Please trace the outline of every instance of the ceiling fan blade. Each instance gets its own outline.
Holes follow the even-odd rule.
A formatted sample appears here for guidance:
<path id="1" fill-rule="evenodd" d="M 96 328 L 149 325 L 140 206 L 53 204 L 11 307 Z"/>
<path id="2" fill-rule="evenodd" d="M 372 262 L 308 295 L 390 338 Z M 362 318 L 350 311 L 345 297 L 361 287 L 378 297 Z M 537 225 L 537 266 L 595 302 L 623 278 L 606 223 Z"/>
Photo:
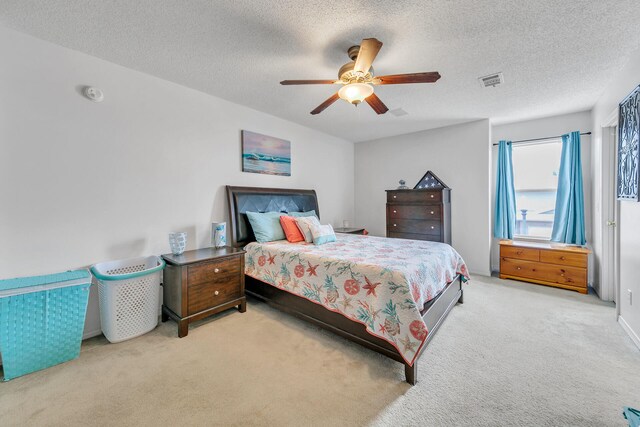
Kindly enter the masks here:
<path id="1" fill-rule="evenodd" d="M 421 73 L 400 74 L 394 75 L 380 76 L 376 76 L 374 80 L 374 84 L 396 84 L 419 83 L 433 83 L 440 79 L 441 75 L 437 72 L 423 72 Z"/>
<path id="2" fill-rule="evenodd" d="M 279 83 L 282 85 L 295 85 L 316 84 L 331 84 L 340 83 L 335 80 L 284 80 Z"/>
<path id="3" fill-rule="evenodd" d="M 339 97 L 338 93 L 336 93 L 333 95 L 313 110 L 311 112 L 312 116 L 320 113 L 339 99 Z"/>
<path id="4" fill-rule="evenodd" d="M 359 71 L 363 73 L 367 73 L 371 66 L 373 61 L 377 55 L 383 44 L 383 43 L 378 40 L 374 38 L 368 39 L 363 39 L 360 47 L 358 55 L 355 62 L 354 71 Z"/>
<path id="5" fill-rule="evenodd" d="M 380 100 L 378 96 L 374 93 L 369 96 L 370 97 L 365 98 L 365 100 L 377 114 L 383 114 L 387 112 L 388 111 L 388 107 Z"/>

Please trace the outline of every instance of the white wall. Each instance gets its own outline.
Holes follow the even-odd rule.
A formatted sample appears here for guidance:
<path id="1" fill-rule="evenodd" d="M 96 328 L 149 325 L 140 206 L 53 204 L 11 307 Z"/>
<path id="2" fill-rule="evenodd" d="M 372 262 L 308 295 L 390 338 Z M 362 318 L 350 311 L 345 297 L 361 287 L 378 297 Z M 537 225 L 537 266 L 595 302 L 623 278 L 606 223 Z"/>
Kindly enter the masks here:
<path id="1" fill-rule="evenodd" d="M 5 278 L 63 271 L 102 261 L 168 252 L 167 232 L 181 229 L 189 233 L 187 249 L 209 246 L 210 222 L 226 218 L 225 184 L 317 189 L 323 222 L 339 225 L 345 219 L 354 219 L 354 148 L 352 143 L 144 74 L 0 27 L 0 50 L 3 56 L 0 71 L 0 228 L 0 277 Z M 292 177 L 279 177 L 241 172 L 240 129 L 245 129 L 290 140 L 292 145 Z M 95 85 L 105 92 L 104 103 L 92 103 L 78 93 L 82 85 Z M 94 286 L 85 333 L 100 331 Z"/>
<path id="2" fill-rule="evenodd" d="M 452 245 L 464 258 L 472 272 L 486 275 L 490 273 L 489 252 L 490 248 L 489 205 L 490 126 L 488 119 L 469 123 L 365 142 L 357 143 L 355 151 L 356 224 L 367 228 L 374 235 L 384 236 L 386 232 L 386 189 L 397 188 L 399 179 L 405 179 L 408 186 L 413 187 L 427 170 L 431 170 L 452 189 Z"/>
<path id="3" fill-rule="evenodd" d="M 640 50 L 632 54 L 629 62 L 617 75 L 613 76 L 610 85 L 604 90 L 602 95 L 592 110 L 592 125 L 594 133 L 594 153 L 591 172 L 595 183 L 593 194 L 594 216 L 594 231 L 600 238 L 597 242 L 596 255 L 601 245 L 601 241 L 607 218 L 603 208 L 608 202 L 602 198 L 602 185 L 608 181 L 603 175 L 603 163 L 608 157 L 603 154 L 610 148 L 603 146 L 602 129 L 612 112 L 616 110 L 619 102 L 640 84 Z M 620 311 L 620 321 L 635 340 L 636 344 L 640 347 L 640 277 L 637 272 L 640 261 L 640 202 L 619 202 L 620 264 L 620 277 L 621 295 L 618 304 Z M 633 305 L 629 302 L 628 289 L 633 292 Z M 609 170 L 611 174 L 615 174 L 615 166 Z"/>
<path id="4" fill-rule="evenodd" d="M 540 138 L 565 134 L 577 130 L 581 132 L 591 132 L 591 115 L 590 111 L 574 113 L 501 125 L 492 125 L 492 142 L 496 143 L 502 140 L 510 140 L 515 141 L 520 140 Z M 585 203 L 585 213 L 586 235 L 589 246 L 591 243 L 592 218 L 591 211 L 591 148 L 592 142 L 590 136 L 581 136 L 581 151 L 583 175 L 583 184 Z M 491 189 L 491 205 L 492 219 L 495 206 L 495 185 L 497 158 L 497 146 L 492 146 Z M 493 239 L 491 254 L 491 271 L 499 271 L 499 250 L 498 239 Z M 591 267 L 589 275 L 591 284 L 594 271 Z"/>

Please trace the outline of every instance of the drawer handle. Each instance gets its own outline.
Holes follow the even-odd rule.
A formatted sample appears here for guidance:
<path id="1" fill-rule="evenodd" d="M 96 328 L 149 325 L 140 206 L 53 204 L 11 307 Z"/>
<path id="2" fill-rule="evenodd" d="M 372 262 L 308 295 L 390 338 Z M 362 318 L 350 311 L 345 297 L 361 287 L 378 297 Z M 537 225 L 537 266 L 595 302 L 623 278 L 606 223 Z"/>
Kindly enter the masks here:
<path id="1" fill-rule="evenodd" d="M 517 255 L 521 255 L 524 253 L 521 251 L 517 251 L 516 253 Z"/>
<path id="2" fill-rule="evenodd" d="M 216 290 L 214 293 L 214 295 L 217 295 L 215 296 L 219 295 L 219 291 Z"/>
<path id="3" fill-rule="evenodd" d="M 432 230 L 436 228 L 433 226 L 430 227 Z"/>
<path id="4" fill-rule="evenodd" d="M 397 213 L 397 211 L 395 210 L 393 210 L 393 213 Z"/>
<path id="5" fill-rule="evenodd" d="M 566 257 L 562 256 L 561 255 L 560 260 L 565 260 L 565 258 Z"/>
<path id="6" fill-rule="evenodd" d="M 392 225 L 395 227 L 398 225 L 394 224 Z"/>
<path id="7" fill-rule="evenodd" d="M 429 196 L 432 198 L 434 198 L 434 195 L 432 194 Z"/>
<path id="8" fill-rule="evenodd" d="M 515 269 L 520 270 L 521 270 L 521 267 L 518 267 Z"/>
<path id="9" fill-rule="evenodd" d="M 396 196 L 396 195 L 394 195 L 393 197 L 395 200 Z"/>
<path id="10" fill-rule="evenodd" d="M 434 211 L 430 211 L 430 214 L 433 215 L 434 215 Z"/>
<path id="11" fill-rule="evenodd" d="M 216 273 L 220 272 L 220 269 L 219 268 L 215 268 L 214 271 L 214 273 Z"/>

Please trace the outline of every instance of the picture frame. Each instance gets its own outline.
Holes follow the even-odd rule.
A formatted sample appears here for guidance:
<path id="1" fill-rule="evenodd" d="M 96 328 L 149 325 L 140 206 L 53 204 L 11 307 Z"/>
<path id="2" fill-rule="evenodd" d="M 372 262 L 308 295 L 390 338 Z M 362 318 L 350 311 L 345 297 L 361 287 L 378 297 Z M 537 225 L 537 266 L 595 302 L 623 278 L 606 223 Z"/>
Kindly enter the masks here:
<path id="1" fill-rule="evenodd" d="M 640 201 L 639 193 L 640 177 L 639 145 L 640 141 L 640 84 L 626 97 L 619 104 L 618 142 L 617 151 L 618 156 L 617 165 L 617 176 L 616 189 L 617 199 L 623 201 L 632 201 L 636 202 Z"/>
<path id="2" fill-rule="evenodd" d="M 242 171 L 244 172 L 285 176 L 291 176 L 291 145 L 290 141 L 245 130 L 241 130 L 242 150 Z"/>

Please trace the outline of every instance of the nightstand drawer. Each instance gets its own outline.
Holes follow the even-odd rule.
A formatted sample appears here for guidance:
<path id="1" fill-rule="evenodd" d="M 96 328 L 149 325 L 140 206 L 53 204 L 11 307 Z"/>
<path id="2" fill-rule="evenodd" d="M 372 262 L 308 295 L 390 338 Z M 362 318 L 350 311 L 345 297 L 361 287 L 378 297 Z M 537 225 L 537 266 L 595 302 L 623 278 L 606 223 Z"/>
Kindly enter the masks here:
<path id="1" fill-rule="evenodd" d="M 188 285 L 190 286 L 217 280 L 224 276 L 232 275 L 237 276 L 240 272 L 240 260 L 236 257 L 195 265 L 188 268 Z"/>
<path id="2" fill-rule="evenodd" d="M 191 315 L 206 309 L 220 305 L 233 300 L 241 296 L 240 278 L 239 273 L 227 273 L 218 277 L 213 281 L 196 284 L 190 284 L 188 290 L 188 314 Z"/>

